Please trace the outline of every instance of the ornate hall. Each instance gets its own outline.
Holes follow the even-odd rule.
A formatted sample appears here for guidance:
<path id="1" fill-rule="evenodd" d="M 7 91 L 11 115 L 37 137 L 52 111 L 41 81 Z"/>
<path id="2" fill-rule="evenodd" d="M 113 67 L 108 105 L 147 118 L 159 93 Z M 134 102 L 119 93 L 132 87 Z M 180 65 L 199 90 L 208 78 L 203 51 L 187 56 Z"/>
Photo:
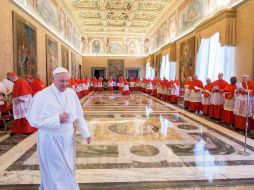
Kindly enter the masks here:
<path id="1" fill-rule="evenodd" d="M 0 57 L 0 189 L 7 190 L 177 190 L 247 190 L 254 189 L 254 0 L 1 0 L 0 15 L 0 46 L 2 51 Z"/>

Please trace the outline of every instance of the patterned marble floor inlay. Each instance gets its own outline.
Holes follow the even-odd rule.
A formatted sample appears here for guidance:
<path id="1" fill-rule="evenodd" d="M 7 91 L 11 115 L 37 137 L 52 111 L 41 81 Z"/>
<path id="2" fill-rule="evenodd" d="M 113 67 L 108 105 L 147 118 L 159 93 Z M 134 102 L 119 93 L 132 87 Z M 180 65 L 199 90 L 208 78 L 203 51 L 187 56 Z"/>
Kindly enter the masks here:
<path id="1" fill-rule="evenodd" d="M 234 147 L 224 142 L 210 134 L 206 133 L 201 134 L 199 133 L 189 133 L 196 141 L 198 143 L 192 144 L 168 144 L 167 146 L 171 149 L 172 149 L 175 154 L 181 156 L 201 155 L 206 153 L 206 151 L 210 155 L 229 155 L 235 153 L 235 151 Z"/>
<path id="2" fill-rule="evenodd" d="M 159 149 L 153 146 L 149 145 L 135 145 L 130 148 L 130 152 L 136 155 L 143 156 L 154 156 L 158 154 L 159 153 Z"/>
<path id="3" fill-rule="evenodd" d="M 8 135 L 8 137 L 1 141 L 0 144 L 0 156 L 7 152 L 8 151 L 13 147 L 17 145 L 20 142 L 27 137 L 27 135 L 17 134 L 18 135 L 14 135 L 12 136 Z"/>
<path id="4" fill-rule="evenodd" d="M 247 138 L 247 150 L 250 155 L 243 155 L 244 136 L 229 130 L 198 116 L 183 110 L 142 93 L 134 93 L 129 96 L 123 96 L 119 93 L 105 92 L 95 92 L 88 95 L 81 100 L 85 118 L 91 132 L 93 141 L 91 145 L 87 145 L 78 132 L 76 136 L 76 175 L 82 189 L 166 189 L 171 186 L 177 189 L 198 189 L 215 188 L 243 189 L 247 186 L 253 188 L 254 184 L 254 141 Z M 17 135 L 11 136 L 7 133 L 0 134 L 0 187 L 18 189 L 34 183 L 31 189 L 36 189 L 40 181 L 39 165 L 36 155 L 36 145 L 37 133 L 30 135 Z"/>
<path id="5" fill-rule="evenodd" d="M 113 132 L 117 133 L 118 134 L 124 134 L 134 136 L 141 136 L 150 135 L 158 132 L 159 131 L 159 127 L 154 126 L 153 124 L 135 123 L 120 123 L 118 124 L 113 124 L 109 126 L 109 129 Z"/>
<path id="6" fill-rule="evenodd" d="M 179 127 L 177 128 L 188 130 L 195 130 L 199 128 L 197 127 L 192 125 L 186 124 L 182 124 L 177 126 Z"/>

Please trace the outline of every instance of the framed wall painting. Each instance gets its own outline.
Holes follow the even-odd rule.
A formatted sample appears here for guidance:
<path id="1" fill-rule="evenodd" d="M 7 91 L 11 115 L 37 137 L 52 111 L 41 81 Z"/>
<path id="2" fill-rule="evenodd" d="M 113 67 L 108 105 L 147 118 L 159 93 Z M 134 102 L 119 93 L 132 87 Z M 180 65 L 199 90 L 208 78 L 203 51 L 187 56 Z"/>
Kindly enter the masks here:
<path id="1" fill-rule="evenodd" d="M 46 72 L 46 77 L 47 83 L 48 85 L 52 83 L 53 70 L 57 67 L 58 67 L 58 43 L 53 39 L 46 35 Z"/>
<path id="2" fill-rule="evenodd" d="M 193 37 L 185 41 L 180 44 L 180 79 L 181 85 L 183 85 L 187 79 L 188 76 L 193 76 L 194 72 L 195 64 L 195 37 Z"/>
<path id="3" fill-rule="evenodd" d="M 124 77 L 124 60 L 120 59 L 114 59 L 112 60 L 108 60 L 108 78 L 110 77 L 114 77 L 112 78 L 116 79 L 121 76 Z"/>
<path id="4" fill-rule="evenodd" d="M 72 52 L 71 53 L 71 76 L 76 77 L 77 77 L 77 67 L 76 69 L 77 65 L 76 54 Z"/>
<path id="5" fill-rule="evenodd" d="M 61 45 L 61 66 L 67 69 L 68 71 L 69 69 L 69 52 L 68 48 L 64 47 L 66 46 Z"/>
<path id="6" fill-rule="evenodd" d="M 156 55 L 155 60 L 155 77 L 161 78 L 160 77 L 160 70 L 162 58 L 162 54 L 160 53 Z"/>
<path id="7" fill-rule="evenodd" d="M 36 28 L 31 24 L 23 18 L 18 15 L 14 12 L 13 13 L 13 41 L 14 69 L 17 73 L 17 75 L 24 78 L 26 74 L 30 74 L 33 76 L 36 74 L 37 70 L 37 51 L 36 32 Z"/>

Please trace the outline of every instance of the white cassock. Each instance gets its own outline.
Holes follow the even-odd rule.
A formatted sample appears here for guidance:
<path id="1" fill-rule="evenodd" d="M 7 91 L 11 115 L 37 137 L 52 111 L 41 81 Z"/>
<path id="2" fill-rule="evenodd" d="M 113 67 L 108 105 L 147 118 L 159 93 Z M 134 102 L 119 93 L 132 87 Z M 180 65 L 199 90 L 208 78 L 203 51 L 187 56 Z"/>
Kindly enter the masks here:
<path id="1" fill-rule="evenodd" d="M 12 92 L 13 90 L 14 83 L 11 81 L 7 79 L 3 79 L 2 82 L 7 91 L 8 94 Z"/>
<path id="2" fill-rule="evenodd" d="M 83 111 L 78 98 L 74 90 L 67 88 L 64 92 L 60 92 L 52 83 L 52 85 L 39 92 L 33 97 L 28 114 L 28 120 L 31 125 L 39 129 L 38 134 L 37 152 L 40 165 L 41 181 L 40 190 L 80 190 L 74 174 L 75 164 L 75 139 L 73 123 L 77 125 L 82 137 L 86 138 L 90 136 L 90 134 L 85 120 L 83 115 Z M 70 114 L 70 120 L 68 123 L 60 124 L 59 115 L 65 112 Z"/>
<path id="3" fill-rule="evenodd" d="M 6 99 L 7 90 L 4 85 L 3 82 L 0 81 L 0 99 Z"/>

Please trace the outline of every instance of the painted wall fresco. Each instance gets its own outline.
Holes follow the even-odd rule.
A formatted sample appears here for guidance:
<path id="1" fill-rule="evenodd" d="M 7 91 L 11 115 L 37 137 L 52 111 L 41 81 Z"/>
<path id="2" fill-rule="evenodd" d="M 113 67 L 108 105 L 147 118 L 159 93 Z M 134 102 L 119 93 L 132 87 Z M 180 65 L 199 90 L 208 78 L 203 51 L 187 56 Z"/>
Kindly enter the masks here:
<path id="1" fill-rule="evenodd" d="M 51 84 L 53 80 L 52 81 L 53 71 L 58 65 L 58 43 L 54 40 L 48 36 L 46 36 L 46 63 L 47 75 L 46 80 L 47 78 L 47 84 Z"/>
<path id="2" fill-rule="evenodd" d="M 82 53 L 87 54 L 88 54 L 89 50 L 89 44 L 88 37 L 85 35 L 83 35 L 81 39 L 81 49 Z"/>
<path id="3" fill-rule="evenodd" d="M 11 0 L 21 6 L 22 6 L 22 8 L 26 10 L 34 16 L 40 19 L 39 22 L 40 22 L 52 30 L 58 35 L 62 37 L 67 41 L 75 48 L 79 51 L 81 51 L 80 46 L 81 48 L 81 36 L 78 30 L 76 29 L 71 21 L 66 14 L 59 6 L 57 2 L 57 0 Z"/>
<path id="4" fill-rule="evenodd" d="M 36 0 L 35 3 L 35 10 L 38 15 L 47 23 L 52 27 L 55 29 L 57 29 L 57 10 L 57 4 L 56 0 Z"/>
<path id="5" fill-rule="evenodd" d="M 193 26 L 204 17 L 204 7 L 205 1 L 203 0 L 192 0 L 191 3 L 186 6 L 182 9 L 179 10 L 179 33 L 185 32 L 188 28 L 189 29 Z"/>
<path id="6" fill-rule="evenodd" d="M 104 45 L 102 40 L 100 39 L 93 39 L 95 40 L 91 41 L 91 52 L 94 54 L 100 54 L 104 53 Z"/>
<path id="7" fill-rule="evenodd" d="M 140 44 L 138 40 L 129 40 L 127 43 L 127 51 L 128 49 L 127 53 L 131 55 L 135 55 L 140 53 Z"/>
<path id="8" fill-rule="evenodd" d="M 60 36 L 64 37 L 65 33 L 66 18 L 65 14 L 62 9 L 59 8 L 58 15 L 58 29 Z"/>
<path id="9" fill-rule="evenodd" d="M 120 39 L 109 38 L 108 46 L 108 50 L 109 54 L 124 54 L 124 45 L 122 40 Z"/>
<path id="10" fill-rule="evenodd" d="M 18 76 L 25 77 L 26 74 L 30 74 L 34 76 L 36 74 L 37 70 L 37 57 L 36 52 L 37 48 L 36 39 L 36 28 L 27 21 L 21 17 L 14 13 L 13 14 L 13 18 L 14 24 L 13 22 L 14 29 L 13 27 L 14 45 L 14 71 L 16 71 L 18 75 Z"/>
<path id="11" fill-rule="evenodd" d="M 81 37 L 77 29 L 76 30 L 74 26 L 73 28 L 72 33 L 72 43 L 75 48 L 79 50 L 81 49 Z"/>
<path id="12" fill-rule="evenodd" d="M 149 50 L 150 42 L 149 38 L 146 38 L 144 41 L 144 46 L 143 44 L 144 48 L 144 54 L 149 54 Z"/>
<path id="13" fill-rule="evenodd" d="M 149 39 L 145 39 L 145 40 L 138 37 L 136 38 L 116 37 L 89 37 L 85 35 L 83 35 L 81 41 L 82 39 L 82 53 L 87 54 L 102 54 L 100 55 L 110 54 L 114 55 L 119 54 L 124 55 L 122 54 L 135 55 L 145 55 L 145 50 L 148 54 L 149 48 Z"/>
<path id="14" fill-rule="evenodd" d="M 163 23 L 159 25 L 157 29 L 149 35 L 149 42 L 150 40 L 149 49 L 149 54 L 155 51 L 166 44 L 174 41 L 178 37 L 183 34 L 194 26 L 205 20 L 210 16 L 235 3 L 240 0 L 185 0 L 182 4 L 177 11 L 170 15 L 168 17 Z"/>
<path id="15" fill-rule="evenodd" d="M 177 24 L 177 16 L 175 11 L 171 16 L 166 19 L 158 29 L 150 35 L 150 41 L 149 52 L 153 52 L 154 51 L 158 48 L 171 41 L 176 38 Z"/>
<path id="16" fill-rule="evenodd" d="M 72 24 L 70 20 L 68 19 L 67 18 L 66 23 L 65 27 L 66 25 L 65 30 L 65 37 L 70 43 L 72 40 Z"/>

